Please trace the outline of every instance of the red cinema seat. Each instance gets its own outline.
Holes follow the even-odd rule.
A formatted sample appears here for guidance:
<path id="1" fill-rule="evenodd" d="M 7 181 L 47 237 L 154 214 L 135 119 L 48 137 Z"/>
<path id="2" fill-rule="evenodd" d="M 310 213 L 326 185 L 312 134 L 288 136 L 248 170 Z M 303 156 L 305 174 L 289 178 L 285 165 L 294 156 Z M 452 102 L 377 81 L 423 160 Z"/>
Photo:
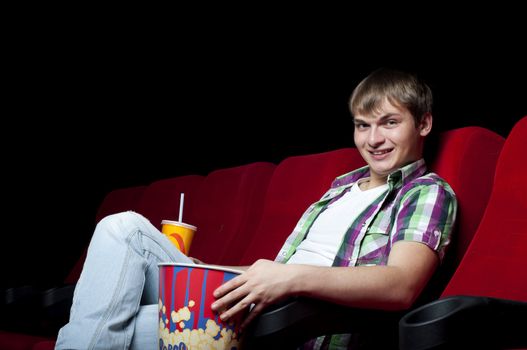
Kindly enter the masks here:
<path id="1" fill-rule="evenodd" d="M 31 349 L 32 350 L 54 350 L 56 341 L 47 340 L 49 341 L 41 341 L 35 344 Z"/>
<path id="2" fill-rule="evenodd" d="M 443 132 L 440 136 L 436 155 L 430 163 L 430 170 L 438 174 L 448 182 L 455 192 L 458 203 L 458 211 L 452 241 L 442 265 L 435 277 L 429 284 L 421 302 L 433 300 L 439 297 L 462 258 L 479 225 L 489 199 L 493 183 L 497 160 L 505 140 L 502 136 L 488 129 L 476 126 L 469 126 Z"/>
<path id="3" fill-rule="evenodd" d="M 130 210 L 135 210 L 138 202 L 147 186 L 132 186 L 134 187 L 121 188 L 110 191 L 104 198 L 100 205 L 96 214 L 96 223 L 106 216 L 120 212 Z"/>
<path id="4" fill-rule="evenodd" d="M 442 298 L 406 314 L 400 321 L 400 349 L 472 348 L 510 348 L 527 347 L 527 215 L 527 153 L 527 115 L 515 125 L 508 136 L 499 157 L 490 199 L 480 224 L 461 262 L 451 280 L 442 294 Z"/>
<path id="5" fill-rule="evenodd" d="M 298 220 L 309 205 L 320 198 L 325 192 L 336 177 L 366 164 L 355 148 L 345 148 L 322 153 L 288 157 L 281 162 L 277 167 L 270 182 L 260 223 L 249 246 L 238 263 L 242 265 L 248 265 L 260 258 L 274 259 L 280 248 L 295 226 Z"/>
<path id="6" fill-rule="evenodd" d="M 450 184 L 456 194 L 458 201 L 458 211 L 453 248 L 453 257 L 457 266 L 478 227 L 489 198 L 494 178 L 495 169 L 498 157 L 505 141 L 503 137 L 488 129 L 476 126 L 470 126 L 442 132 L 438 146 L 438 153 L 429 166 L 432 172 L 436 172 Z"/>
<path id="7" fill-rule="evenodd" d="M 196 200 L 192 204 L 192 210 L 196 216 L 196 221 L 191 223 L 198 227 L 190 249 L 190 255 L 211 264 L 221 264 L 228 265 L 237 260 L 244 250 L 261 217 L 264 198 L 271 177 L 277 165 L 267 162 L 256 162 L 245 165 L 216 170 L 208 174 L 198 192 Z"/>
<path id="8" fill-rule="evenodd" d="M 18 333 L 0 331 L 0 349 L 5 350 L 32 350 L 34 345 L 39 343 L 43 343 L 49 341 L 48 339 L 44 337 Z M 50 341 L 53 343 L 54 346 L 54 341 Z M 50 349 L 54 349 L 51 346 Z"/>
<path id="9" fill-rule="evenodd" d="M 151 223 L 159 229 L 161 229 L 161 222 L 163 219 L 178 221 L 181 192 L 184 194 L 183 222 L 191 224 L 195 221 L 195 216 L 192 210 L 192 204 L 196 199 L 200 187 L 205 177 L 200 175 L 188 175 L 159 180 L 151 183 L 144 192 L 136 207 L 136 211 L 149 219 Z"/>

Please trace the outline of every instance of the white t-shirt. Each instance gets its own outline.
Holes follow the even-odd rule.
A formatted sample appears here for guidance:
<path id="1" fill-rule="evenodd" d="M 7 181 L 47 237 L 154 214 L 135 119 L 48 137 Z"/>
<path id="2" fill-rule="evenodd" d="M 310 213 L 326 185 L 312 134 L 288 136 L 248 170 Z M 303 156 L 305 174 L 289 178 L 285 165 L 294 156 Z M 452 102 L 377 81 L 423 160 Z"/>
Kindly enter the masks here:
<path id="1" fill-rule="evenodd" d="M 309 231 L 306 238 L 301 242 L 296 251 L 288 261 L 287 264 L 305 264 L 321 266 L 330 266 L 332 265 L 343 238 L 347 230 L 358 216 L 382 193 L 389 188 L 387 184 L 363 191 L 356 182 L 348 192 L 321 212 L 314 222 Z"/>

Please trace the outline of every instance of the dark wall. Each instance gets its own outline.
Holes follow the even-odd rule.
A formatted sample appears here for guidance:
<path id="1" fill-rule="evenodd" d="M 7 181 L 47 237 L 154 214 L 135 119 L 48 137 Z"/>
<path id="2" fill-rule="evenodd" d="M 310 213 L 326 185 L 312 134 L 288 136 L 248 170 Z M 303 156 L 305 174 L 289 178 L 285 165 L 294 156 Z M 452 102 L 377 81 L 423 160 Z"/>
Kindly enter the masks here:
<path id="1" fill-rule="evenodd" d="M 458 53 L 436 49 L 427 50 L 427 55 L 414 52 L 362 52 L 349 49 L 346 45 L 296 46 L 287 42 L 250 45 L 244 48 L 193 46 L 182 51 L 143 51 L 140 46 L 123 48 L 105 41 L 104 45 L 74 46 L 66 52 L 48 46 L 44 58 L 21 57 L 7 97 L 13 106 L 9 114 L 10 126 L 3 127 L 4 181 L 3 197 L 8 208 L 4 213 L 7 224 L 4 250 L 10 250 L 16 259 L 3 257 L 2 285 L 11 285 L 31 282 L 50 283 L 61 281 L 91 236 L 96 208 L 105 194 L 114 188 L 148 183 L 156 179 L 187 174 L 205 174 L 213 169 L 263 160 L 278 162 L 287 156 L 352 146 L 352 125 L 346 102 L 354 86 L 371 71 L 382 66 L 414 71 L 428 81 L 435 93 L 435 128 L 444 130 L 471 125 L 481 125 L 506 136 L 515 122 L 527 113 L 526 69 L 520 55 L 510 51 L 501 61 L 488 58 L 485 51 Z"/>

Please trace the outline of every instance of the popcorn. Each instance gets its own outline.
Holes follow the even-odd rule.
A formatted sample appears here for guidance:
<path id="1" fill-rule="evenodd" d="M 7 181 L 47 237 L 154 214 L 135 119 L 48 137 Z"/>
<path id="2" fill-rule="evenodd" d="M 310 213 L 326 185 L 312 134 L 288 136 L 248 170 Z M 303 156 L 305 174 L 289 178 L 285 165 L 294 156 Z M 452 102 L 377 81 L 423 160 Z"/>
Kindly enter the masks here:
<path id="1" fill-rule="evenodd" d="M 216 337 L 218 333 L 220 330 L 220 326 L 213 320 L 208 319 L 206 325 L 206 331 L 204 331 L 212 337 Z"/>
<path id="2" fill-rule="evenodd" d="M 191 329 L 186 326 L 193 326 L 184 324 L 191 319 L 192 314 L 190 309 L 195 306 L 195 302 L 191 299 L 186 306 L 177 311 L 172 311 L 170 318 L 174 324 L 178 325 L 174 331 L 170 331 L 169 318 L 167 317 L 164 323 L 160 317 L 159 328 L 159 346 L 160 350 L 165 350 L 169 348 L 176 349 L 199 350 L 237 350 L 239 345 L 236 333 L 233 330 L 223 326 L 211 318 L 206 321 L 205 329 Z M 166 307 L 160 302 L 160 310 L 164 310 L 162 315 L 165 315 Z"/>
<path id="3" fill-rule="evenodd" d="M 172 322 L 177 323 L 181 321 L 187 321 L 190 319 L 191 315 L 190 311 L 188 307 L 183 307 L 176 312 L 176 311 L 172 311 L 171 316 Z"/>

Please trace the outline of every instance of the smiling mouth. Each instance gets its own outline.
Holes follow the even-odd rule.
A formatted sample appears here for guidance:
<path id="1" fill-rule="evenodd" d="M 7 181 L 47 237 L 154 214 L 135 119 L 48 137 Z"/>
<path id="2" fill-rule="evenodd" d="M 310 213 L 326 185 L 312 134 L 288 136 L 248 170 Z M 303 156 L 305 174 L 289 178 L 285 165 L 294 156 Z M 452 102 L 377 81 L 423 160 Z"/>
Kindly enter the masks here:
<path id="1" fill-rule="evenodd" d="M 393 149 L 393 148 L 392 149 L 380 150 L 374 151 L 370 151 L 368 152 L 374 156 L 381 156 L 391 152 Z"/>

